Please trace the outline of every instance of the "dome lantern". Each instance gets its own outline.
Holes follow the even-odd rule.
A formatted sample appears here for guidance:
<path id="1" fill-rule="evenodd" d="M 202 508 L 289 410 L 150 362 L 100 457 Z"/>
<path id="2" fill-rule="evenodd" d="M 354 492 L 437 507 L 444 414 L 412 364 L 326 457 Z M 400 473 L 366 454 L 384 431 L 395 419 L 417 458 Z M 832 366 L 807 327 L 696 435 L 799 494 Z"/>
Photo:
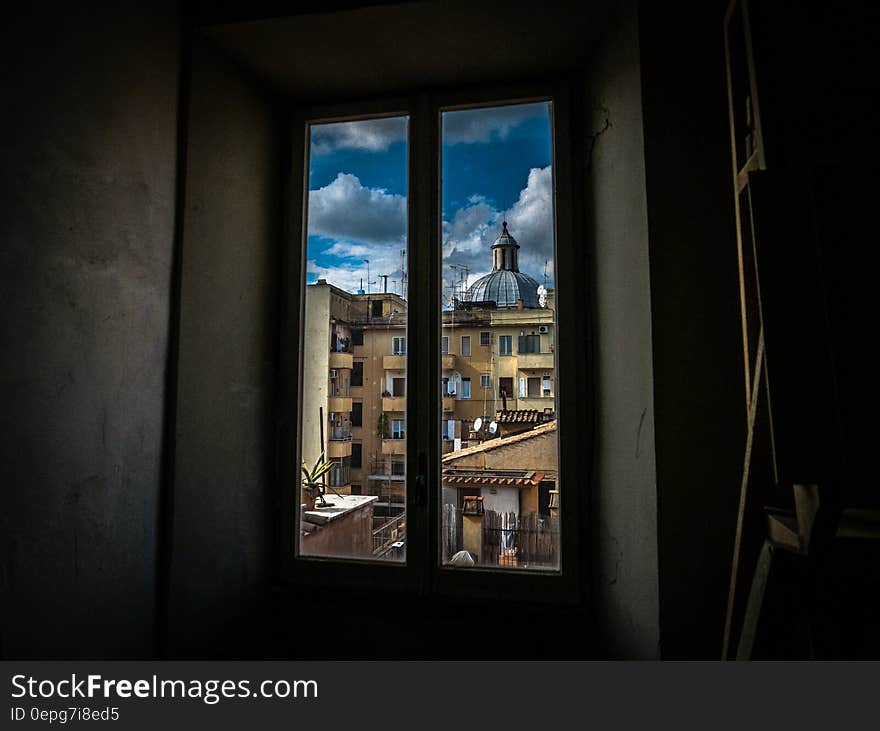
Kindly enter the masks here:
<path id="1" fill-rule="evenodd" d="M 514 308 L 518 307 L 533 308 L 540 307 L 538 295 L 538 283 L 529 275 L 518 271 L 518 251 L 520 246 L 507 229 L 507 222 L 503 221 L 501 232 L 491 247 L 493 254 L 493 271 L 473 283 L 468 289 L 463 298 L 464 302 L 494 302 L 497 308 Z"/>

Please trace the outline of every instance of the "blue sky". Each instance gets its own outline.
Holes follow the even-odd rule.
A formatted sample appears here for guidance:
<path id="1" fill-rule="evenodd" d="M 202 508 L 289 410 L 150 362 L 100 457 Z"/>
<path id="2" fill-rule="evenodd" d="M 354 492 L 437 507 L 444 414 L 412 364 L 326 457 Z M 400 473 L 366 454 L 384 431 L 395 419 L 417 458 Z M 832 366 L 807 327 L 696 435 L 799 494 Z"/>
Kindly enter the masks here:
<path id="1" fill-rule="evenodd" d="M 446 112 L 443 116 L 443 184 L 442 189 L 444 284 L 450 286 L 460 270 L 449 265 L 464 266 L 469 270 L 468 284 L 491 269 L 491 246 L 504 218 L 520 246 L 520 268 L 542 282 L 546 260 L 550 259 L 548 285 L 552 287 L 552 190 L 549 103 L 538 103 Z M 399 291 L 401 275 L 401 250 L 406 248 L 407 119 L 399 117 L 312 126 L 309 183 L 308 283 L 322 277 L 345 290 L 356 291 L 362 278 L 366 290 L 368 258 L 372 292 L 382 290 L 381 274 L 389 274 L 389 291 Z"/>

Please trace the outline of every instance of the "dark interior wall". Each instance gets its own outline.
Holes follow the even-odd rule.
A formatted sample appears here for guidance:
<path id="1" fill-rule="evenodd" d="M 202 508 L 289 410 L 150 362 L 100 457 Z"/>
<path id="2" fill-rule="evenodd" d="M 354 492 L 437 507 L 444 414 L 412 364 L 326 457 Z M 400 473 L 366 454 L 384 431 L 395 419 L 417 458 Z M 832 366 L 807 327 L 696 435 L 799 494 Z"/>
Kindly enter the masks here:
<path id="1" fill-rule="evenodd" d="M 720 654 L 745 441 L 744 383 L 738 273 L 732 191 L 723 38 L 723 2 L 671 9 L 646 2 L 640 6 L 640 23 L 653 326 L 654 395 L 657 450 L 661 636 L 663 657 L 718 658 Z"/>
<path id="2" fill-rule="evenodd" d="M 173 542 L 170 572 L 167 652 L 172 656 L 236 655 L 235 641 L 255 642 L 248 634 L 266 623 L 257 620 L 271 571 L 277 528 L 277 491 L 273 479 L 274 428 L 272 424 L 275 374 L 277 271 L 283 151 L 275 115 L 269 96 L 206 42 L 197 38 L 193 48 L 188 120 L 177 393 L 175 462 L 173 496 Z"/>
<path id="3" fill-rule="evenodd" d="M 6 657 L 144 657 L 153 647 L 156 529 L 162 453 L 163 406 L 174 224 L 178 63 L 178 31 L 175 3 L 89 3 L 75 5 L 19 6 L 19 15 L 5 13 L 2 72 L 4 134 L 0 138 L 0 157 L 3 161 L 0 263 L 3 355 L 0 377 L 5 398 L 0 414 L 2 485 L 1 654 Z"/>
<path id="4" fill-rule="evenodd" d="M 655 658 L 659 654 L 657 536 L 653 369 L 651 357 L 652 313 L 639 48 L 637 11 L 634 3 L 622 4 L 591 59 L 586 86 L 587 138 L 586 212 L 593 306 L 596 438 L 592 506 L 594 597 L 598 639 L 610 657 Z"/>

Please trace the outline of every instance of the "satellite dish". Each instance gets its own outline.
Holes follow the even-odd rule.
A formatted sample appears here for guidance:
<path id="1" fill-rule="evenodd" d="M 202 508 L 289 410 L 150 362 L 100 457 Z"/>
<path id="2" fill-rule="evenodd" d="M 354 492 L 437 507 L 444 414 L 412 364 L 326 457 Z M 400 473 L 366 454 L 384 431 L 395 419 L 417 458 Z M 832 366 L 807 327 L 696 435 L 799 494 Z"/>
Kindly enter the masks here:
<path id="1" fill-rule="evenodd" d="M 479 432 L 483 426 L 483 422 L 482 418 L 478 417 L 474 422 L 473 425 L 474 431 Z"/>
<path id="2" fill-rule="evenodd" d="M 543 309 L 546 305 L 548 292 L 544 285 L 539 285 L 537 290 L 539 305 Z"/>
<path id="3" fill-rule="evenodd" d="M 494 434 L 497 432 L 498 426 L 497 421 L 493 420 L 489 425 L 488 429 L 490 434 Z"/>

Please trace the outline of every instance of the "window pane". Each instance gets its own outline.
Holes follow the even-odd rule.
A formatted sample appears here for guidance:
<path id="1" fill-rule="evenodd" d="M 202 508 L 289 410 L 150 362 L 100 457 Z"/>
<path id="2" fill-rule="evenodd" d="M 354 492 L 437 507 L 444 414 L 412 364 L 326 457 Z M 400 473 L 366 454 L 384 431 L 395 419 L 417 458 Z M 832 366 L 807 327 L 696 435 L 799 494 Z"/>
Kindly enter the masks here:
<path id="1" fill-rule="evenodd" d="M 505 570 L 559 570 L 559 501 L 554 345 L 556 334 L 551 113 L 551 105 L 545 102 L 443 112 L 442 123 L 442 335 L 461 339 L 459 355 L 442 354 L 441 495 L 441 559 L 446 565 L 490 567 Z M 470 385 L 479 382 L 481 388 L 473 394 Z"/>
<path id="2" fill-rule="evenodd" d="M 300 496 L 299 555 L 403 561 L 405 553 L 405 444 L 407 300 L 407 172 L 408 120 L 406 116 L 310 125 L 308 228 L 304 337 L 302 342 L 301 445 L 303 461 L 310 472 L 323 457 L 331 466 L 313 481 L 317 489 L 308 489 L 304 476 L 295 488 Z"/>

